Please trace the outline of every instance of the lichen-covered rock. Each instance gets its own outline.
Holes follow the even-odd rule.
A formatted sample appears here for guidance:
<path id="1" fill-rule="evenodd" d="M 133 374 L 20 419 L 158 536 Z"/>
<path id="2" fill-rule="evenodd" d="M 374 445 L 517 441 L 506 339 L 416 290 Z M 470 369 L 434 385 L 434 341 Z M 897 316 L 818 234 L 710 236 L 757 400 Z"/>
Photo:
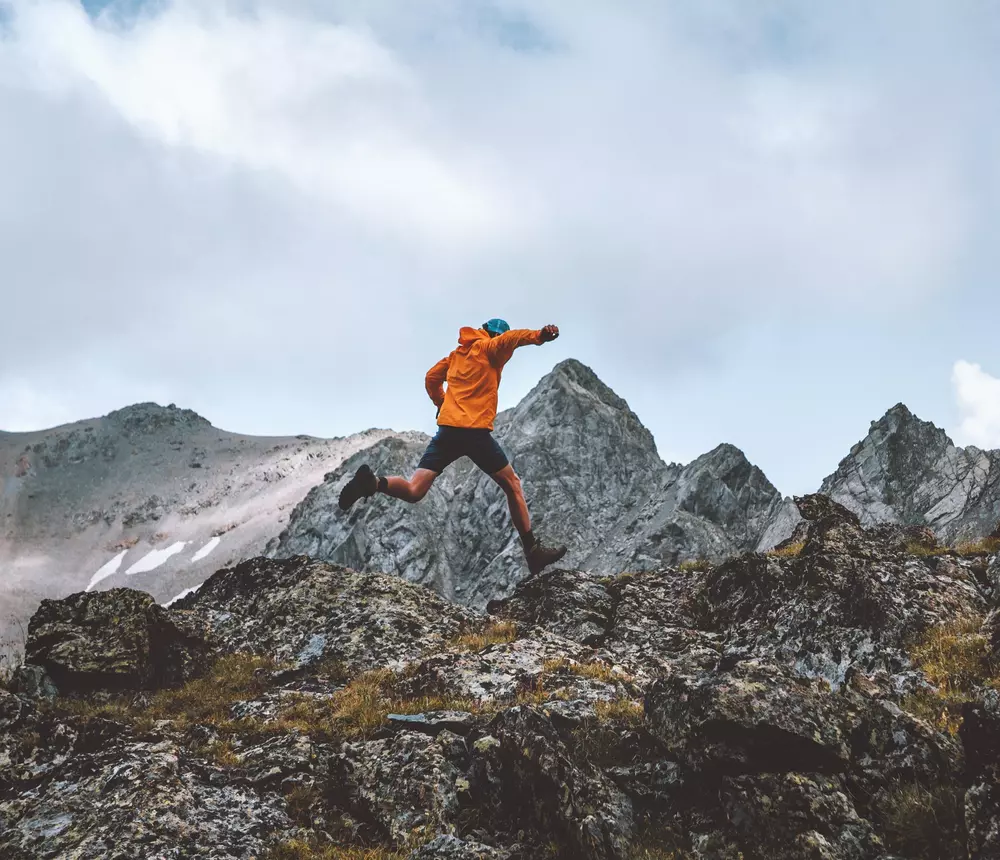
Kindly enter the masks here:
<path id="1" fill-rule="evenodd" d="M 52 700 L 60 693 L 43 667 L 34 665 L 21 665 L 12 674 L 9 685 L 11 691 L 30 700 Z"/>
<path id="2" fill-rule="evenodd" d="M 23 721 L 32 710 L 28 703 L 12 693 L 0 688 L 0 732 L 11 730 Z"/>
<path id="3" fill-rule="evenodd" d="M 204 628 L 192 619 L 172 614 L 156 604 L 148 594 L 130 589 L 119 588 L 103 592 L 81 593 L 59 601 L 44 600 L 29 624 L 25 658 L 28 664 L 43 668 L 63 695 L 105 690 L 114 691 L 148 689 L 180 682 L 203 670 L 212 652 Z"/>
<path id="4" fill-rule="evenodd" d="M 809 525 L 804 547 L 796 558 L 743 555 L 716 567 L 699 580 L 692 600 L 701 610 L 700 624 L 724 634 L 729 651 L 768 657 L 794 666 L 799 673 L 821 677 L 835 686 L 842 684 L 850 667 L 899 673 L 908 666 L 905 641 L 926 628 L 959 617 L 983 614 L 987 605 L 968 561 L 948 556 L 926 558 L 909 555 L 862 528 L 856 515 L 823 496 L 808 496 L 795 500 Z"/>
<path id="5" fill-rule="evenodd" d="M 968 779 L 969 787 L 965 797 L 965 821 L 968 833 L 969 856 L 975 860 L 1000 857 L 1000 693 L 990 689 L 984 694 L 982 702 L 966 704 L 963 714 L 963 722 L 960 730 L 969 770 Z"/>
<path id="6" fill-rule="evenodd" d="M 260 855 L 275 829 L 290 826 L 278 796 L 263 796 L 249 788 L 201 778 L 187 765 L 185 752 L 169 741 L 153 742 L 111 742 L 96 750 L 79 749 L 53 768 L 34 789 L 0 803 L 0 855 L 18 857 L 73 857 L 82 860 L 133 860 L 137 857 L 169 857 L 240 858 L 246 860 Z"/>
<path id="7" fill-rule="evenodd" d="M 142 646 L 147 604 L 135 599 L 104 659 L 128 677 L 148 677 L 117 699 L 104 692 L 98 702 L 34 701 L 22 692 L 0 694 L 0 856 L 259 857 L 277 843 L 285 854 L 332 842 L 338 848 L 376 847 L 423 860 L 629 859 L 659 853 L 703 859 L 960 860 L 967 839 L 970 858 L 1000 857 L 1000 697 L 963 683 L 969 699 L 959 743 L 938 725 L 930 681 L 911 660 L 912 637 L 958 617 L 980 616 L 995 605 L 987 558 L 942 550 L 922 529 L 897 524 L 866 530 L 854 514 L 818 495 L 797 499 L 797 541 L 772 555 L 746 554 L 719 565 L 685 565 L 606 576 L 572 569 L 545 571 L 491 605 L 492 620 L 394 576 L 360 573 L 309 559 L 257 559 L 218 573 L 198 593 L 150 615 L 173 631 L 170 647 Z M 195 640 L 216 654 L 247 650 L 276 659 L 219 705 L 203 708 L 204 682 L 154 696 L 135 687 L 159 685 L 167 674 L 141 674 L 147 652 L 185 677 L 201 658 L 185 644 Z M 63 608 L 48 608 L 44 628 L 56 655 L 76 654 L 80 642 L 105 643 L 92 614 L 74 597 Z M 980 638 L 956 639 L 976 673 L 990 661 Z M 995 611 L 981 629 L 988 639 L 998 625 Z"/>
<path id="8" fill-rule="evenodd" d="M 396 846 L 404 846 L 417 835 L 449 829 L 459 813 L 459 793 L 465 786 L 463 768 L 467 754 L 465 742 L 459 737 L 445 731 L 436 737 L 410 731 L 403 731 L 388 739 L 345 745 L 342 751 L 330 759 L 327 792 L 333 804 L 351 816 L 370 837 L 386 839 Z"/>
<path id="9" fill-rule="evenodd" d="M 410 854 L 407 860 L 510 860 L 513 856 L 509 850 L 496 848 L 476 842 L 463 840 L 451 835 L 441 835 L 419 849 Z"/>
<path id="10" fill-rule="evenodd" d="M 688 661 L 699 660 L 708 667 L 718 661 L 722 651 L 722 636 L 697 628 L 696 607 L 692 600 L 695 581 L 683 573 L 669 569 L 623 574 L 616 577 L 596 577 L 584 572 L 559 569 L 544 572 L 519 586 L 511 597 L 491 603 L 489 612 L 522 625 L 535 625 L 582 644 L 592 646 L 641 677 L 653 677 L 664 673 L 672 659 L 682 656 Z"/>
<path id="11" fill-rule="evenodd" d="M 477 616 L 454 604 L 449 603 L 427 588 L 415 587 L 396 577 L 378 574 L 364 574 L 304 557 L 279 560 L 256 558 L 216 573 L 196 592 L 174 605 L 204 620 L 215 638 L 224 642 L 229 650 L 242 650 L 269 655 L 278 661 L 305 667 L 323 660 L 340 662 L 353 671 L 400 665 L 434 650 L 475 622 Z"/>
<path id="12" fill-rule="evenodd" d="M 849 731 L 858 720 L 843 698 L 832 694 L 826 682 L 797 678 L 789 669 L 757 661 L 744 661 L 718 672 L 693 677 L 680 674 L 653 682 L 646 697 L 646 710 L 652 731 L 676 754 L 681 755 L 692 769 L 713 769 L 728 773 L 782 772 L 793 771 L 837 773 L 846 771 L 850 762 Z"/>
<path id="13" fill-rule="evenodd" d="M 512 700 L 518 693 L 534 688 L 546 669 L 546 665 L 566 660 L 581 662 L 590 661 L 595 651 L 543 630 L 533 630 L 508 643 L 495 644 L 477 652 L 445 652 L 432 655 L 410 667 L 398 687 L 403 693 L 414 696 L 447 694 L 456 698 L 482 702 Z"/>
<path id="14" fill-rule="evenodd" d="M 499 714 L 488 727 L 489 734 L 473 746 L 473 791 L 483 797 L 490 813 L 503 815 L 551 834 L 570 855 L 585 860 L 624 860 L 633 835 L 634 826 L 632 802 L 609 778 L 587 762 L 575 759 L 552 722 L 539 707 L 516 706 Z"/>
<path id="15" fill-rule="evenodd" d="M 787 860 L 883 860 L 886 851 L 870 823 L 858 815 L 848 791 L 840 778 L 828 775 L 790 772 L 778 775 L 767 774 L 747 775 L 723 779 L 720 800 L 735 842 L 741 843 L 747 855 Z"/>

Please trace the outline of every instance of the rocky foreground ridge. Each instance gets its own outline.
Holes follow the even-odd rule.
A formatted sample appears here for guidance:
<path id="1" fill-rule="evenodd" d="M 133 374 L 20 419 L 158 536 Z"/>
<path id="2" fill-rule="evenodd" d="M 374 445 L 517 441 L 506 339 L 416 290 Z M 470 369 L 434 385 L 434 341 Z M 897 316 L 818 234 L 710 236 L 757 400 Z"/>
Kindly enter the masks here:
<path id="1" fill-rule="evenodd" d="M 25 665 L 0 693 L 0 856 L 7 858 L 404 858 L 408 860 L 700 858 L 870 859 L 1000 857 L 1000 612 L 1000 537 L 960 551 L 942 549 L 928 530 L 894 525 L 866 529 L 852 512 L 817 494 L 795 500 L 803 520 L 793 538 L 770 554 L 746 553 L 725 562 L 602 576 L 580 570 L 553 570 L 521 584 L 482 615 L 392 575 L 364 573 L 302 557 L 251 560 L 215 573 L 198 592 L 165 609 L 139 591 L 115 589 L 44 602 L 31 620 Z"/>

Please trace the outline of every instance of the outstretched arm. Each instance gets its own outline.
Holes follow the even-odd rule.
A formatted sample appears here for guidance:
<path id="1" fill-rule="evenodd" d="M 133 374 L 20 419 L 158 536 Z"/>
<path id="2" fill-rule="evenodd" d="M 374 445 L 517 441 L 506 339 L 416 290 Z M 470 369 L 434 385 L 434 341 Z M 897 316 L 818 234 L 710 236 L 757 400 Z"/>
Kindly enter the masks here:
<path id="1" fill-rule="evenodd" d="M 490 340 L 486 347 L 491 363 L 495 366 L 501 366 L 507 362 L 518 347 L 530 344 L 539 345 L 548 342 L 557 338 L 559 334 L 558 326 L 548 325 L 539 330 L 519 329 L 509 331 Z"/>
<path id="2" fill-rule="evenodd" d="M 434 365 L 427 373 L 425 377 L 425 388 L 430 398 L 439 409 L 444 401 L 444 390 L 443 385 L 447 377 L 450 356 L 446 356 Z"/>

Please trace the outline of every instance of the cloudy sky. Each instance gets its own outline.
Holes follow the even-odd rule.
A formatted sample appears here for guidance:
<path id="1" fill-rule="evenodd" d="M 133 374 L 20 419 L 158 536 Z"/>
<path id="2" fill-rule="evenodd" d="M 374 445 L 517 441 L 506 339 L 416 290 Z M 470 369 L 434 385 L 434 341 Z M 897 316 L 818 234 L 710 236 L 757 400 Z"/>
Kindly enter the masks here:
<path id="1" fill-rule="evenodd" d="M 135 401 L 177 402 L 234 431 L 337 436 L 373 426 L 431 430 L 434 412 L 423 391 L 423 372 L 452 347 L 459 326 L 502 315 L 517 328 L 559 323 L 564 336 L 554 344 L 520 351 L 504 376 L 503 405 L 512 405 L 556 362 L 571 355 L 591 365 L 640 414 L 667 460 L 687 461 L 723 440 L 738 444 L 785 493 L 812 490 L 880 414 L 900 400 L 968 445 L 1000 446 L 1000 365 L 997 216 L 1000 203 L 1000 8 L 980 2 L 800 2 L 724 0 L 580 0 L 261 0 L 128 2 L 0 0 L 0 277 L 4 321 L 0 350 L 0 429 L 25 430 L 93 416 Z"/>

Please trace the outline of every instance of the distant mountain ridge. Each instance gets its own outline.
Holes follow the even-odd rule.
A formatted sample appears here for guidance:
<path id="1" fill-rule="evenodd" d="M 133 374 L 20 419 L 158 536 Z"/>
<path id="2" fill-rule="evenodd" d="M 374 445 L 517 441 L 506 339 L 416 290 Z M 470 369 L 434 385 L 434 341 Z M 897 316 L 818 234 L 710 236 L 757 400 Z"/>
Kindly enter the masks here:
<path id="1" fill-rule="evenodd" d="M 502 493 L 469 462 L 454 463 L 417 507 L 384 498 L 363 502 L 346 518 L 335 505 L 339 489 L 363 460 L 382 473 L 410 473 L 428 442 L 424 433 L 371 430 L 341 439 L 243 436 L 214 428 L 208 420 L 189 410 L 143 402 L 94 419 L 34 433 L 0 432 L 0 640 L 14 618 L 24 622 L 42 598 L 126 584 L 142 588 L 164 603 L 192 590 L 219 567 L 266 552 L 277 557 L 305 554 L 359 569 L 390 572 L 432 587 L 448 598 L 477 608 L 509 592 L 525 571 Z M 516 407 L 499 415 L 495 431 L 523 479 L 537 530 L 571 546 L 565 564 L 607 573 L 654 569 L 693 559 L 720 560 L 745 550 L 766 551 L 792 535 L 800 513 L 735 446 L 723 443 L 685 466 L 662 461 L 652 436 L 626 402 L 578 360 L 560 362 Z M 882 521 L 931 527 L 945 543 L 974 540 L 992 532 L 1000 519 L 1000 452 L 956 447 L 946 433 L 898 404 L 873 425 L 819 488 L 870 525 Z"/>
<path id="2" fill-rule="evenodd" d="M 222 431 L 193 411 L 143 402 L 91 419 L 42 431 L 0 434 L 0 641 L 10 631 L 12 620 L 24 622 L 43 597 L 59 597 L 72 592 L 127 584 L 147 590 L 163 603 L 195 586 L 227 562 L 259 554 L 309 488 L 346 457 L 391 433 L 375 429 L 343 439 L 326 440 L 309 437 L 252 437 Z"/>

